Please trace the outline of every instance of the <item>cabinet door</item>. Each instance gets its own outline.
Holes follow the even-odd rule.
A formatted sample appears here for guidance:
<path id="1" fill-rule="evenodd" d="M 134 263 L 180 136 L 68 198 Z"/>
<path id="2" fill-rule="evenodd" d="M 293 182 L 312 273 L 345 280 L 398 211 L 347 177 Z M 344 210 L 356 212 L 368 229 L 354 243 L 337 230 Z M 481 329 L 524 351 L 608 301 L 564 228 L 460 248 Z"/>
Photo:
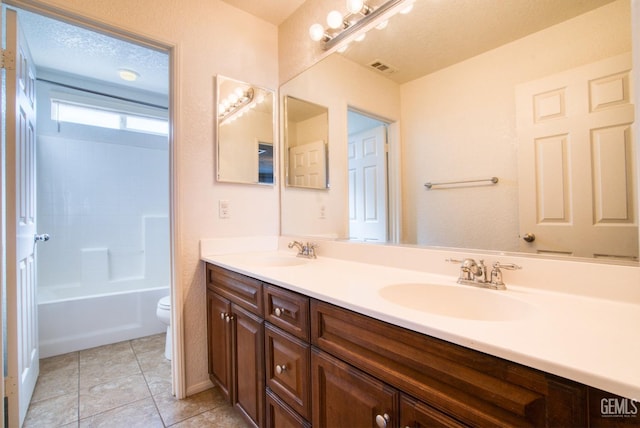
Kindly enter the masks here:
<path id="1" fill-rule="evenodd" d="M 397 427 L 397 412 L 398 394 L 394 389 L 379 381 L 317 349 L 312 349 L 312 411 L 313 417 L 312 426 L 317 427 L 348 427 L 352 428 L 365 427 Z"/>
<path id="2" fill-rule="evenodd" d="M 264 328 L 262 319 L 236 305 L 232 304 L 235 345 L 235 392 L 233 402 L 240 410 L 258 426 L 264 426 L 265 389 L 264 360 Z"/>
<path id="3" fill-rule="evenodd" d="M 266 428 L 310 428 L 310 424 L 299 415 L 291 409 L 275 394 L 271 390 L 267 389 L 266 398 Z"/>
<path id="4" fill-rule="evenodd" d="M 308 343 L 303 342 L 266 322 L 265 329 L 265 355 L 266 385 L 298 413 L 306 419 L 310 419 L 310 353 L 310 347 Z"/>
<path id="5" fill-rule="evenodd" d="M 231 331 L 231 305 L 228 300 L 211 291 L 207 291 L 208 349 L 208 359 L 209 373 L 212 380 L 217 383 L 229 401 L 233 393 L 232 370 L 232 354 Z"/>
<path id="6" fill-rule="evenodd" d="M 456 428 L 466 426 L 441 412 L 426 404 L 404 395 L 402 395 L 400 401 L 400 427 L 407 428 Z"/>

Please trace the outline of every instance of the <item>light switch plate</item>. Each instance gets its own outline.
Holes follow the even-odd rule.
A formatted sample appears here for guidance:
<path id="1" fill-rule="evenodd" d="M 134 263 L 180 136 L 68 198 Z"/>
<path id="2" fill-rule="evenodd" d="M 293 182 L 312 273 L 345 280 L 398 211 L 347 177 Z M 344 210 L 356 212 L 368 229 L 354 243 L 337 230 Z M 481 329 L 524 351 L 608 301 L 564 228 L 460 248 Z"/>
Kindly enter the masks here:
<path id="1" fill-rule="evenodd" d="M 224 219 L 230 218 L 230 202 L 227 200 L 219 200 L 219 218 Z"/>

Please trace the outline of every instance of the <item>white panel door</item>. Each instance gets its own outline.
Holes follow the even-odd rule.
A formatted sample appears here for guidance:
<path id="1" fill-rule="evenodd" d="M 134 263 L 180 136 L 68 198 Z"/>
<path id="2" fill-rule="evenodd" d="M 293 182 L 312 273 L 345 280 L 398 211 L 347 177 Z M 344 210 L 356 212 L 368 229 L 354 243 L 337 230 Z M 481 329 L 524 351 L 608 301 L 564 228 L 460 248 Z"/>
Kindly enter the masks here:
<path id="1" fill-rule="evenodd" d="M 590 257 L 637 259 L 638 240 L 635 192 L 635 170 L 631 128 L 634 118 L 634 107 L 631 103 L 631 60 L 629 54 L 624 54 L 521 85 L 517 89 L 517 128 L 519 149 L 520 235 L 533 234 L 535 241 L 520 240 L 522 251 Z"/>
<path id="2" fill-rule="evenodd" d="M 386 126 L 380 126 L 373 129 L 349 136 L 348 148 L 349 202 L 349 238 L 356 240 L 387 242 L 387 185 Z"/>
<path id="3" fill-rule="evenodd" d="M 289 183 L 301 187 L 322 188 L 326 187 L 327 168 L 326 159 L 326 147 L 322 140 L 318 141 L 299 145 L 289 148 Z"/>
<path id="4" fill-rule="evenodd" d="M 8 68 L 6 74 L 7 107 L 6 112 L 6 144 L 7 248 L 7 307 L 8 373 L 10 385 L 8 389 L 10 426 L 20 426 L 24 420 L 39 372 L 35 259 L 36 215 L 35 146 L 36 142 L 35 125 L 35 71 L 28 47 L 20 30 L 15 11 L 7 10 L 6 30 L 7 49 L 15 53 L 15 67 Z"/>

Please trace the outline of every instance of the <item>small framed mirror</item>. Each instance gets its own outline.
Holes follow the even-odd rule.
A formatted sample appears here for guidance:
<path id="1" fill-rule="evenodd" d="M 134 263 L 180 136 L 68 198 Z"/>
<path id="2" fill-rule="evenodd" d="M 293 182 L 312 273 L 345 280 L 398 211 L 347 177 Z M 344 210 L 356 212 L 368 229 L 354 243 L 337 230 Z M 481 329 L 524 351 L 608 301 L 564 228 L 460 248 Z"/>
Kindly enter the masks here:
<path id="1" fill-rule="evenodd" d="M 320 105 L 289 96 L 285 96 L 284 101 L 284 130 L 286 177 L 286 186 L 316 189 L 325 189 L 329 187 L 328 172 L 328 136 L 329 132 L 328 123 L 328 108 Z"/>
<path id="2" fill-rule="evenodd" d="M 274 91 L 219 75 L 216 78 L 216 118 L 217 130 L 216 134 L 217 146 L 216 179 L 220 182 L 273 185 L 275 180 L 274 147 L 275 134 Z"/>

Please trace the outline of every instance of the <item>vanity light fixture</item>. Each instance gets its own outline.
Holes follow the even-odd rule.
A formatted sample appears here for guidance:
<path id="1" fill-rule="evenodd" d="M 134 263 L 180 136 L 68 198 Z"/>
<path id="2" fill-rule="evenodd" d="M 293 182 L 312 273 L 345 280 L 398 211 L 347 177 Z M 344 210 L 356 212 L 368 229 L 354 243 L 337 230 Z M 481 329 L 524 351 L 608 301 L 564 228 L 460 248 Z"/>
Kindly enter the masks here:
<path id="1" fill-rule="evenodd" d="M 231 122 L 242 116 L 244 113 L 251 109 L 256 107 L 256 105 L 264 101 L 264 96 L 262 95 L 255 98 L 255 89 L 252 87 L 245 88 L 238 87 L 222 101 L 218 105 L 218 118 L 220 122 L 220 125 Z"/>
<path id="2" fill-rule="evenodd" d="M 398 13 L 407 13 L 411 11 L 415 0 L 388 0 L 377 7 L 369 7 L 364 0 L 346 0 L 347 13 L 344 15 L 336 10 L 331 10 L 327 16 L 327 28 L 317 22 L 309 27 L 309 34 L 312 40 L 323 42 L 325 51 L 336 50 L 343 53 L 349 43 L 353 41 L 360 41 L 365 38 L 366 32 L 373 28 L 382 29 L 386 28 L 389 18 Z"/>

